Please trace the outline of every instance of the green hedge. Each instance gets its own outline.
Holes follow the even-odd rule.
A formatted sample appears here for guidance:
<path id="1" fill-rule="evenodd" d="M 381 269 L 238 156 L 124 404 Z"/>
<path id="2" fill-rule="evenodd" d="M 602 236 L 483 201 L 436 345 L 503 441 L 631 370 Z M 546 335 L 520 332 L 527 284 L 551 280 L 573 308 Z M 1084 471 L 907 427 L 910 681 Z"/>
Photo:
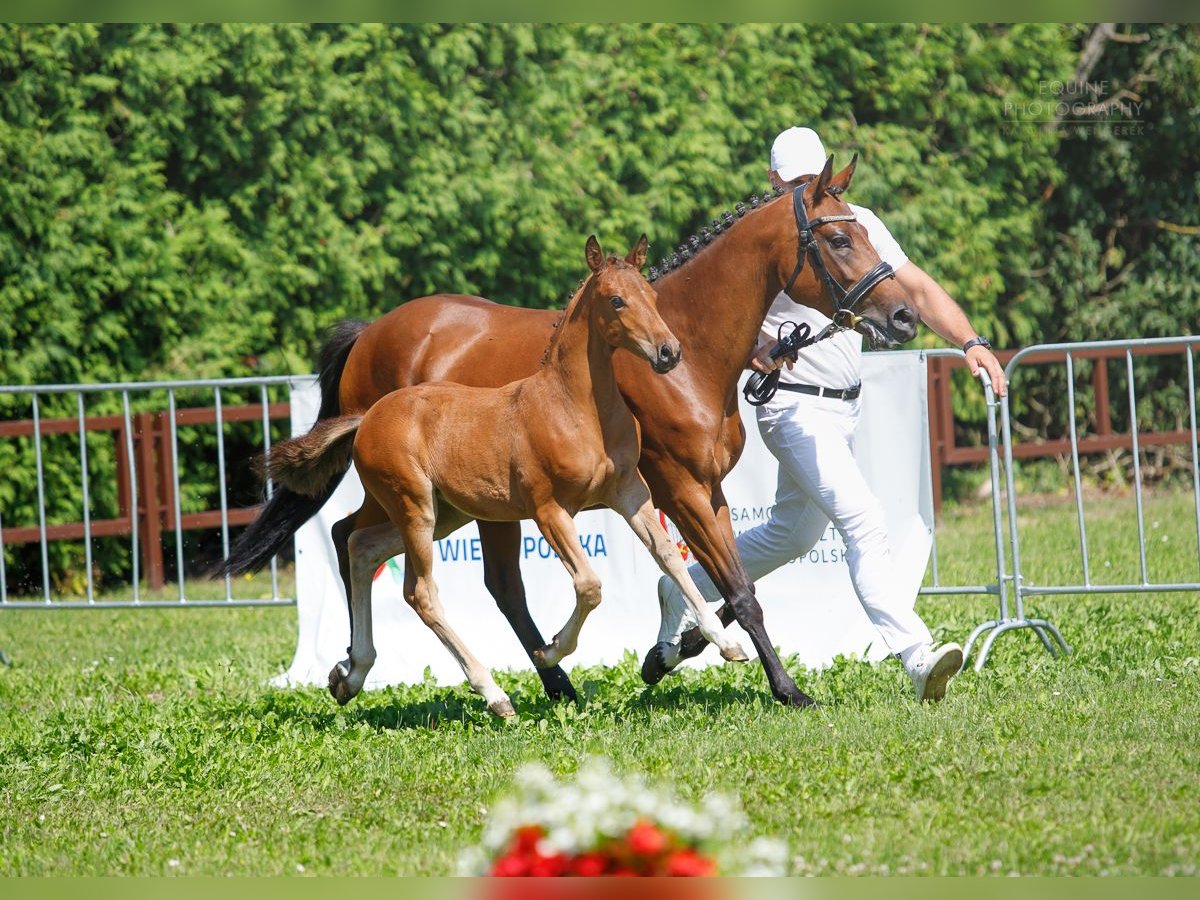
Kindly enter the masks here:
<path id="1" fill-rule="evenodd" d="M 582 238 L 594 230 L 607 245 L 623 246 L 645 229 L 659 255 L 733 201 L 764 185 L 768 142 L 786 124 L 814 123 L 840 158 L 863 154 L 852 198 L 879 211 L 913 258 L 939 278 L 1001 346 L 1053 339 L 1178 333 L 1200 320 L 1198 237 L 1156 224 L 1196 225 L 1200 34 L 1194 26 L 1139 26 L 1145 43 L 1110 42 L 1088 78 L 1139 91 L 1142 136 L 1085 135 L 1020 121 L 1012 110 L 1046 97 L 1046 84 L 1071 79 L 1092 29 L 1082 26 L 604 25 L 302 26 L 0 26 L 0 369 L 7 384 L 307 372 L 324 328 L 342 317 L 373 317 L 412 297 L 438 291 L 473 291 L 514 305 L 553 306 L 583 273 Z M 34 521 L 28 447 L 0 442 L 0 502 L 7 523 Z M 77 519 L 78 500 L 64 484 L 51 517 Z M 982 415 L 976 392 L 960 391 L 955 402 L 966 421 Z M 1151 415 L 1178 413 L 1178 396 Z M 3 417 L 26 415 L 6 402 Z"/>

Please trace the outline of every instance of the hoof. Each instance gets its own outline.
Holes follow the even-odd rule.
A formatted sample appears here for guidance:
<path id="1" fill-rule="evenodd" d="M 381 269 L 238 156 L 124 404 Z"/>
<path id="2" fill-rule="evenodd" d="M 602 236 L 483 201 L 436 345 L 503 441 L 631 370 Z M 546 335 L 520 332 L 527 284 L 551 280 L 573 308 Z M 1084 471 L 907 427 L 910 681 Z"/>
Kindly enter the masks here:
<path id="1" fill-rule="evenodd" d="M 641 669 L 641 677 L 644 683 L 651 686 L 660 682 L 674 667 L 668 661 L 668 656 L 675 648 L 669 642 L 659 642 L 646 653 Z"/>
<path id="2" fill-rule="evenodd" d="M 728 661 L 744 662 L 749 660 L 749 657 L 739 644 L 736 643 L 725 649 L 721 650 L 721 656 Z"/>
<path id="3" fill-rule="evenodd" d="M 573 702 L 578 700 L 576 691 L 567 675 L 560 667 L 555 666 L 544 669 L 539 669 L 538 672 L 544 687 L 547 696 L 551 701 L 568 700 Z"/>
<path id="4" fill-rule="evenodd" d="M 801 692 L 798 688 L 794 694 L 789 694 L 775 698 L 785 705 L 794 708 L 808 708 L 815 707 L 819 705 L 814 699 L 802 691 Z"/>
<path id="5" fill-rule="evenodd" d="M 532 657 L 535 666 L 539 669 L 547 669 L 558 665 L 561 656 L 554 645 L 549 644 L 533 652 Z"/>
<path id="6" fill-rule="evenodd" d="M 509 698 L 506 696 L 488 703 L 488 709 L 496 716 L 507 719 L 515 716 L 516 712 Z"/>
<path id="7" fill-rule="evenodd" d="M 331 694 L 338 704 L 344 706 L 356 695 L 357 691 L 352 691 L 348 681 L 349 673 L 342 663 L 337 663 L 330 672 L 328 680 L 328 687 Z"/>

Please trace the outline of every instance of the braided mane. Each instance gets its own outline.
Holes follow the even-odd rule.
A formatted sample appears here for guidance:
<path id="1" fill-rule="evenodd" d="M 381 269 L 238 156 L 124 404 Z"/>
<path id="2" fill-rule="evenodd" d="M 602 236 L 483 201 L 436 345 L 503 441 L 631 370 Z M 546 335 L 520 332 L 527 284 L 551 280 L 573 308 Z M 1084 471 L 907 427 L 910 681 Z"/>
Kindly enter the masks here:
<path id="1" fill-rule="evenodd" d="M 656 266 L 650 266 L 647 278 L 652 282 L 681 267 L 718 238 L 748 212 L 763 206 L 784 192 L 780 187 L 759 195 L 753 192 L 745 202 L 738 202 L 732 212 L 728 210 L 722 212 L 719 218 L 713 220 L 710 226 L 705 226 L 678 246 L 673 254 L 663 257 Z"/>
<path id="2" fill-rule="evenodd" d="M 723 211 L 718 218 L 713 220 L 710 226 L 705 226 L 678 246 L 673 254 L 663 257 L 657 265 L 650 266 L 647 273 L 647 281 L 653 282 L 683 266 L 706 247 L 714 242 L 726 231 L 749 212 L 761 208 L 784 193 L 783 188 L 775 188 L 762 194 L 753 193 L 743 202 L 736 203 L 732 212 L 728 210 Z M 581 279 L 575 288 L 566 295 L 564 306 L 568 307 L 578 292 L 586 284 L 586 279 Z M 553 338 L 542 355 L 541 365 L 546 365 Z M 565 308 L 553 324 L 554 330 L 559 327 L 566 313 Z"/>

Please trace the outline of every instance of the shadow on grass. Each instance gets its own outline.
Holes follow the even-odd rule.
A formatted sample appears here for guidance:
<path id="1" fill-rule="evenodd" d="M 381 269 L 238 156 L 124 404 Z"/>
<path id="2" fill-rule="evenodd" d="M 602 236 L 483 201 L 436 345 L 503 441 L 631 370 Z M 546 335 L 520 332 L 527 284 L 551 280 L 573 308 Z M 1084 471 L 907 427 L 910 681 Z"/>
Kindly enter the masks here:
<path id="1" fill-rule="evenodd" d="M 589 680 L 582 682 L 579 701 L 552 700 L 539 690 L 519 686 L 509 694 L 517 711 L 516 722 L 499 719 L 488 711 L 482 699 L 461 687 L 441 687 L 430 684 L 365 691 L 342 708 L 324 691 L 311 689 L 277 689 L 259 699 L 254 712 L 270 715 L 320 731 L 342 731 L 364 726 L 376 731 L 429 730 L 450 727 L 502 729 L 536 722 L 539 728 L 559 729 L 567 725 L 578 726 L 588 722 L 609 723 L 652 712 L 695 710 L 698 715 L 730 707 L 754 707 L 766 709 L 777 705 L 770 695 L 752 685 L 718 685 L 686 683 L 650 688 L 631 686 L 628 694 L 618 694 L 612 684 Z"/>

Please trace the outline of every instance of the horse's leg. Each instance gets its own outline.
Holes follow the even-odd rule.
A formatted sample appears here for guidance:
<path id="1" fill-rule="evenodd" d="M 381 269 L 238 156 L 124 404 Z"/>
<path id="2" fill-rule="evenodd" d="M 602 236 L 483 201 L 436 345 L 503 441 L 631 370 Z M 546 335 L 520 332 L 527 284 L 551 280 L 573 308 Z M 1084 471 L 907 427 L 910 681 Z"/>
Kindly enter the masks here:
<path id="1" fill-rule="evenodd" d="M 371 621 L 371 599 L 374 574 L 380 565 L 406 550 L 400 534 L 390 522 L 353 531 L 346 540 L 350 579 L 350 615 L 352 636 L 348 659 L 335 665 L 329 675 L 328 685 L 331 693 L 342 706 L 359 693 L 376 658 Z"/>
<path id="2" fill-rule="evenodd" d="M 601 581 L 591 566 L 581 545 L 571 516 L 562 507 L 555 506 L 539 511 L 535 518 L 540 530 L 571 575 L 576 593 L 576 606 L 568 620 L 550 643 L 534 652 L 534 664 L 540 667 L 554 666 L 575 650 L 582 626 L 590 612 L 598 606 L 601 600 Z"/>
<path id="3" fill-rule="evenodd" d="M 357 530 L 388 522 L 387 515 L 371 494 L 367 493 L 359 510 L 336 522 L 331 528 L 331 537 L 338 563 L 339 574 L 341 578 L 350 615 L 350 639 L 353 644 L 354 626 L 354 618 L 351 605 L 352 587 L 350 556 L 348 547 L 351 534 Z M 348 672 L 351 662 L 347 659 L 343 661 Z M 350 654 L 350 646 L 346 652 Z"/>
<path id="4" fill-rule="evenodd" d="M 511 626 L 531 660 L 536 662 L 533 654 L 546 644 L 540 631 L 530 615 L 519 565 L 521 541 L 521 527 L 519 522 L 489 522 L 479 521 L 478 525 L 483 559 L 485 585 Z M 572 684 L 560 666 L 537 669 L 547 695 L 552 701 L 564 698 L 575 700 L 577 696 Z"/>
<path id="5" fill-rule="evenodd" d="M 655 513 L 650 493 L 641 477 L 636 471 L 618 490 L 612 501 L 612 507 L 621 513 L 664 572 L 678 584 L 686 602 L 707 640 L 717 645 L 724 659 L 734 661 L 746 661 L 748 657 L 738 643 L 726 633 L 721 623 L 698 591 L 677 548 L 662 527 Z"/>
<path id="6" fill-rule="evenodd" d="M 490 711 L 498 716 L 508 717 L 516 714 L 508 695 L 496 684 L 490 672 L 470 651 L 462 640 L 448 624 L 432 577 L 434 526 L 432 495 L 428 507 L 412 498 L 402 498 L 407 513 L 403 518 L 400 526 L 406 550 L 404 590 L 405 599 L 418 615 L 456 659 L 473 690 L 484 698 Z"/>
<path id="7" fill-rule="evenodd" d="M 765 630 L 762 611 L 738 555 L 727 503 L 719 485 L 714 488 L 704 485 L 681 465 L 665 473 L 656 473 L 655 496 L 662 498 L 659 505 L 678 527 L 689 548 L 727 601 L 737 622 L 749 634 L 758 653 L 773 694 L 777 700 L 791 706 L 806 707 L 814 704 L 812 698 L 800 690 L 784 667 Z M 660 644 L 651 649 L 645 660 L 642 671 L 643 679 L 650 684 L 656 683 L 681 660 L 680 649 Z M 722 609 L 717 615 L 728 625 L 728 620 Z"/>

